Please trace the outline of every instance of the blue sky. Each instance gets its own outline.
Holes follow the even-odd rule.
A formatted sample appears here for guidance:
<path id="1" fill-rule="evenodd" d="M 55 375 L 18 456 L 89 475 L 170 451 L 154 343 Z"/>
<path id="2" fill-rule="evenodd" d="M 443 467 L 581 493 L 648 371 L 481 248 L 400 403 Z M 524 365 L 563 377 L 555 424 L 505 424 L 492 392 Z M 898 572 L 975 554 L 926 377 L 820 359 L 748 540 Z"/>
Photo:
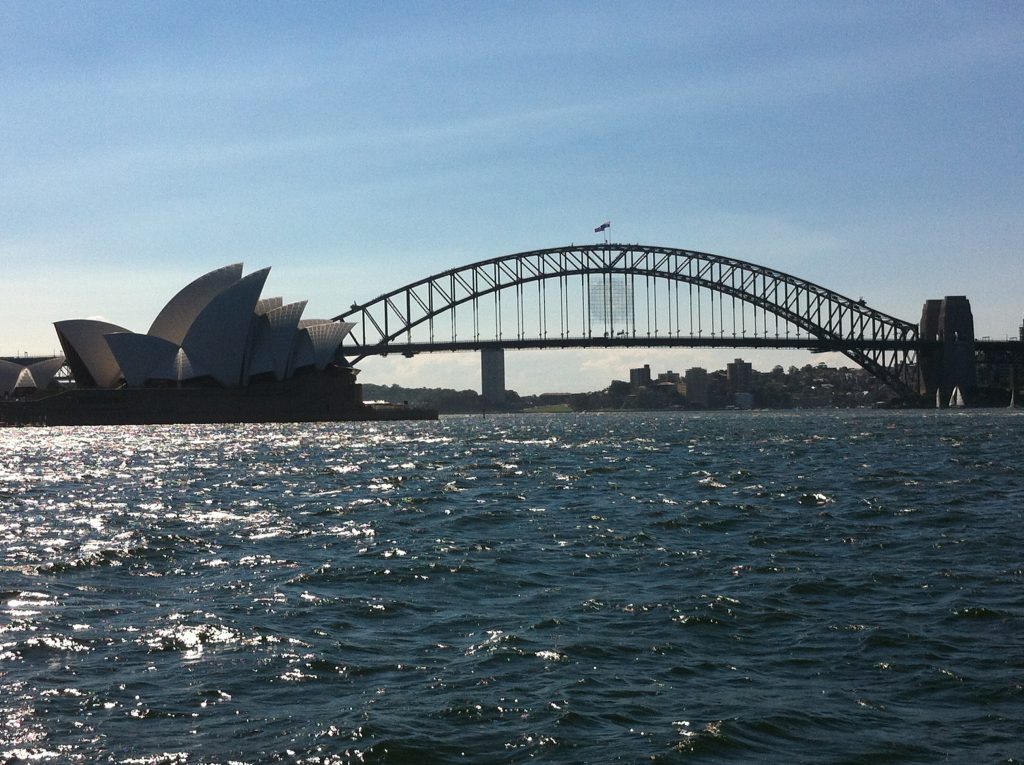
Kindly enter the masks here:
<path id="1" fill-rule="evenodd" d="M 54 351 L 53 320 L 99 316 L 141 332 L 178 288 L 202 273 L 231 262 L 273 269 L 265 293 L 310 301 L 306 314 L 327 317 L 394 287 L 454 266 L 507 253 L 595 240 L 592 227 L 610 218 L 614 240 L 690 248 L 744 259 L 798 275 L 912 321 L 926 298 L 965 293 L 972 301 L 978 335 L 1015 335 L 1024 313 L 1024 6 L 1019 3 L 828 3 L 542 2 L 488 3 L 8 2 L 0 3 L 0 264 L 2 272 L 0 355 Z M 522 392 L 595 389 L 646 361 L 656 369 L 721 366 L 734 352 L 636 350 L 517 353 L 507 356 L 508 385 Z M 471 353 L 364 361 L 364 381 L 478 387 L 478 361 Z M 822 360 L 804 353 L 743 352 L 759 368 Z"/>

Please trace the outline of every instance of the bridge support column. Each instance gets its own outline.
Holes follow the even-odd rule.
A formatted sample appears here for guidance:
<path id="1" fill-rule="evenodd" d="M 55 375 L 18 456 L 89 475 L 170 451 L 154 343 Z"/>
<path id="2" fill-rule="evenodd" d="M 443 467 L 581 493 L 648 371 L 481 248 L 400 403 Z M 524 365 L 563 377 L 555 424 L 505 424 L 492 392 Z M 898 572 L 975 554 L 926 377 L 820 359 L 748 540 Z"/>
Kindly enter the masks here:
<path id="1" fill-rule="evenodd" d="M 973 314 L 968 299 L 964 296 L 948 296 L 941 300 L 930 300 L 925 303 L 920 326 L 920 336 L 922 340 L 942 343 L 933 355 L 919 358 L 921 375 L 922 393 L 941 407 L 948 407 L 955 391 L 959 390 L 961 398 L 969 401 L 977 386 L 977 376 L 974 340 Z"/>
<path id="2" fill-rule="evenodd" d="M 942 351 L 931 346 L 926 349 L 922 349 L 918 355 L 919 379 L 919 393 L 929 401 L 936 401 L 942 373 Z M 937 341 L 939 336 L 939 318 L 943 301 L 939 299 L 929 299 L 924 304 L 919 325 L 919 336 L 921 340 L 930 343 Z"/>
<path id="3" fill-rule="evenodd" d="M 499 348 L 485 348 L 481 350 L 481 393 L 485 403 L 489 406 L 500 406 L 506 404 L 505 382 L 504 349 Z"/>

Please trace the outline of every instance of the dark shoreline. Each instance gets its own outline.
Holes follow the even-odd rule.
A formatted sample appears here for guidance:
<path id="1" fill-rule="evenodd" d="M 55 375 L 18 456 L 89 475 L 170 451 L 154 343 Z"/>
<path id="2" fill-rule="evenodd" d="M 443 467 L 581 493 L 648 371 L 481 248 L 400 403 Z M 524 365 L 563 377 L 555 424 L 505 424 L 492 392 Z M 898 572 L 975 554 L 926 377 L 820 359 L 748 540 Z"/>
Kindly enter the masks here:
<path id="1" fill-rule="evenodd" d="M 279 383 L 265 383 L 237 389 L 203 388 L 71 389 L 33 398 L 0 402 L 0 426 L 126 425 L 244 423 L 326 422 L 388 420 L 437 420 L 437 411 L 426 407 L 395 405 L 380 407 L 363 404 L 360 385 L 345 376 L 309 375 Z"/>

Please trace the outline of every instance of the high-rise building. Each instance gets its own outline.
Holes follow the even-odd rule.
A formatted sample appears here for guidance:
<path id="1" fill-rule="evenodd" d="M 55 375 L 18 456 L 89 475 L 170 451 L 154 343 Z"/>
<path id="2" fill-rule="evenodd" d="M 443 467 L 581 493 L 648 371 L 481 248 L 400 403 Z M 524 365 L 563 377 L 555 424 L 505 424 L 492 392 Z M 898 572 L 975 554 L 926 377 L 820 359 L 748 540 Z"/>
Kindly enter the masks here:
<path id="1" fill-rule="evenodd" d="M 752 393 L 753 375 L 752 365 L 738 358 L 732 362 L 727 364 L 727 379 L 729 392 L 734 395 L 738 393 Z"/>
<path id="2" fill-rule="evenodd" d="M 650 386 L 651 382 L 651 374 L 649 364 L 645 364 L 643 367 L 630 369 L 630 386 L 634 391 L 638 389 Z"/>
<path id="3" fill-rule="evenodd" d="M 709 383 L 708 374 L 705 369 L 697 367 L 688 369 L 685 374 L 686 395 L 689 406 L 696 406 L 706 408 L 709 404 Z"/>

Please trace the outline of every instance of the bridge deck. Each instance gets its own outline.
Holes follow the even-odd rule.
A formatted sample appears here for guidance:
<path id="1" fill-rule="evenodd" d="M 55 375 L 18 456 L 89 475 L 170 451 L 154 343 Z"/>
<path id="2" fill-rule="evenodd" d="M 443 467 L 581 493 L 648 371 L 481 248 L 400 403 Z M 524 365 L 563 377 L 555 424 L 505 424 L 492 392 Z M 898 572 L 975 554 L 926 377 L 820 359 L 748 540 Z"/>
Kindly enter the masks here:
<path id="1" fill-rule="evenodd" d="M 648 347 L 653 348 L 684 347 L 803 349 L 819 352 L 841 352 L 855 348 L 866 348 L 895 351 L 921 350 L 923 346 L 938 346 L 938 343 L 922 343 L 916 340 L 886 340 L 868 339 L 860 340 L 830 339 L 826 340 L 810 337 L 789 338 L 723 337 L 615 337 L 593 336 L 589 337 L 485 339 L 431 342 L 393 342 L 371 345 L 352 345 L 345 349 L 350 355 L 361 357 L 377 355 L 384 356 L 391 354 L 413 355 L 421 353 L 465 351 L 502 348 L 508 350 L 541 349 L 624 348 Z"/>

